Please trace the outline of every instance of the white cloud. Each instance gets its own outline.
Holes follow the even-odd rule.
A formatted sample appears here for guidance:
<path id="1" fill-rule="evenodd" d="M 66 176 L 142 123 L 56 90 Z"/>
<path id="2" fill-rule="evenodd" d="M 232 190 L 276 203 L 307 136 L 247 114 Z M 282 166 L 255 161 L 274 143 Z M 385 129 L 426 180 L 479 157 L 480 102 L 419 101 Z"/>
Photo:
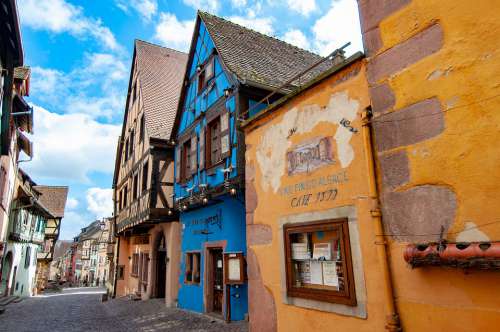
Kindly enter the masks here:
<path id="1" fill-rule="evenodd" d="M 122 48 L 118 43 L 110 29 L 102 24 L 102 20 L 90 18 L 85 16 L 81 7 L 75 6 L 62 0 L 19 0 L 19 6 L 21 19 L 21 23 L 38 30 L 46 30 L 55 33 L 62 33 L 67 32 L 77 37 L 84 38 L 90 36 L 98 40 L 108 48 L 114 50 L 121 50 Z"/>
<path id="2" fill-rule="evenodd" d="M 231 0 L 231 3 L 232 7 L 237 8 L 243 8 L 247 5 L 247 1 L 245 0 Z"/>
<path id="3" fill-rule="evenodd" d="M 217 0 L 183 0 L 183 3 L 194 8 L 198 10 L 199 9 L 208 11 L 212 13 L 217 13 L 217 12 L 219 8 L 219 1 Z"/>
<path id="4" fill-rule="evenodd" d="M 65 211 L 65 215 L 62 221 L 61 225 L 60 240 L 71 240 L 80 232 L 81 228 L 85 227 L 89 222 L 83 215 L 75 211 Z"/>
<path id="5" fill-rule="evenodd" d="M 116 153 L 116 146 L 121 130 L 121 125 L 102 124 L 94 120 L 87 114 L 78 113 L 72 114 L 60 114 L 52 113 L 41 107 L 34 105 L 34 119 L 36 136 L 31 137 L 34 145 L 34 157 L 32 161 L 23 165 L 29 173 L 42 182 L 53 180 L 66 183 L 70 181 L 81 182 L 89 182 L 88 175 L 93 172 L 113 173 L 114 167 L 114 157 Z"/>
<path id="6" fill-rule="evenodd" d="M 130 7 L 139 13 L 144 20 L 150 21 L 156 13 L 158 8 L 158 4 L 156 0 L 117 0 L 116 5 L 121 9 L 127 13 Z"/>
<path id="7" fill-rule="evenodd" d="M 73 210 L 77 208 L 79 203 L 78 200 L 72 197 L 68 197 L 65 208 L 67 210 L 65 211 Z"/>
<path id="8" fill-rule="evenodd" d="M 283 37 L 283 40 L 291 44 L 303 49 L 309 49 L 310 47 L 310 43 L 309 41 L 303 32 L 297 29 L 293 29 L 286 32 Z"/>
<path id="9" fill-rule="evenodd" d="M 232 16 L 227 19 L 231 21 L 240 25 L 254 30 L 267 35 L 271 35 L 275 32 L 272 24 L 273 22 L 272 18 L 268 17 L 262 17 L 258 18 L 252 15 L 248 15 L 247 17 L 239 16 Z"/>
<path id="10" fill-rule="evenodd" d="M 156 27 L 155 38 L 164 45 L 176 49 L 183 51 L 188 51 L 190 44 L 194 28 L 194 20 L 179 21 L 175 15 L 170 13 L 161 13 L 159 22 Z"/>
<path id="11" fill-rule="evenodd" d="M 87 210 L 97 219 L 101 219 L 105 217 L 109 217 L 112 215 L 113 209 L 112 195 L 113 191 L 112 189 L 104 188 L 93 187 L 88 189 L 86 193 L 87 205 Z"/>
<path id="12" fill-rule="evenodd" d="M 128 74 L 125 64 L 117 56 L 107 53 L 86 53 L 82 62 L 78 67 L 67 74 L 54 69 L 37 67 L 32 68 L 31 90 L 37 100 L 50 105 L 60 113 L 85 113 L 94 118 L 105 118 L 109 120 L 121 113 L 124 103 L 125 91 Z"/>
<path id="13" fill-rule="evenodd" d="M 314 49 L 322 55 L 327 55 L 339 47 L 348 42 L 352 43 L 347 53 L 352 53 L 363 50 L 360 27 L 357 5 L 356 0 L 334 0 L 329 10 L 326 14 L 316 21 L 312 29 L 315 39 Z"/>
<path id="14" fill-rule="evenodd" d="M 297 12 L 302 15 L 307 16 L 313 12 L 317 10 L 316 0 L 287 0 L 287 4 L 290 9 Z"/>

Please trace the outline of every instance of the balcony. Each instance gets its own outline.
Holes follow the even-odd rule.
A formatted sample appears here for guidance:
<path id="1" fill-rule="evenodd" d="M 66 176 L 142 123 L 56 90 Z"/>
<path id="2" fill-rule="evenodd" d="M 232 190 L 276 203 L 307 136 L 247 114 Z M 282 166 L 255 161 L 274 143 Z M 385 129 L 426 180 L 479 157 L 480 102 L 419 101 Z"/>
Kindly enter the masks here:
<path id="1" fill-rule="evenodd" d="M 21 222 L 15 221 L 12 226 L 12 229 L 9 235 L 9 239 L 13 241 L 20 242 L 30 242 L 32 237 L 30 228 L 28 225 Z"/>

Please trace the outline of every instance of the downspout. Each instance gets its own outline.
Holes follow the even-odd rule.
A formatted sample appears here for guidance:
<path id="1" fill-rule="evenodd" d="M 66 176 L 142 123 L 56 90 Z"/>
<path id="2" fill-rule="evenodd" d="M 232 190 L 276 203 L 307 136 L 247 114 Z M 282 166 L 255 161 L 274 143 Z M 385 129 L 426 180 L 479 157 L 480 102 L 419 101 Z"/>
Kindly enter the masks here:
<path id="1" fill-rule="evenodd" d="M 388 244 L 384 235 L 379 197 L 377 189 L 376 176 L 376 167 L 373 150 L 371 121 L 372 113 L 371 108 L 367 108 L 362 114 L 362 127 L 364 146 L 367 163 L 369 186 L 369 195 L 371 202 L 371 215 L 375 228 L 375 244 L 377 249 L 377 253 L 379 261 L 382 266 L 385 310 L 386 314 L 386 321 L 385 330 L 393 332 L 398 331 L 402 331 L 399 318 L 396 307 L 393 288 L 391 272 L 389 264 L 389 257 L 387 253 L 387 246 Z"/>

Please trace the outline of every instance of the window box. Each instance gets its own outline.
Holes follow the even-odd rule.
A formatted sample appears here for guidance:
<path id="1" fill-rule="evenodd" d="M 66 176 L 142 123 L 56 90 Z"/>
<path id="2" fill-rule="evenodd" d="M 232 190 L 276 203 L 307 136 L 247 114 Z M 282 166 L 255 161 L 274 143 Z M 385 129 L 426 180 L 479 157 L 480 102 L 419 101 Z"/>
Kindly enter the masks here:
<path id="1" fill-rule="evenodd" d="M 341 304 L 352 306 L 356 306 L 356 299 L 347 218 L 325 221 L 288 225 L 284 226 L 285 259 L 286 265 L 286 287 L 288 296 Z"/>

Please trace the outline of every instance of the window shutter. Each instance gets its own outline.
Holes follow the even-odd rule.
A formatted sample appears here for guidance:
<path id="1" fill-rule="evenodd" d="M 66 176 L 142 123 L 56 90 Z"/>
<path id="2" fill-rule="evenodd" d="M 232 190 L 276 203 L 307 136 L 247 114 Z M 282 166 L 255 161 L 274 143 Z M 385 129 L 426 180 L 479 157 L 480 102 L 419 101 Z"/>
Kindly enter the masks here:
<path id="1" fill-rule="evenodd" d="M 178 184 L 180 182 L 181 176 L 181 153 L 182 147 L 179 145 L 176 150 L 175 163 L 175 180 Z"/>
<path id="2" fill-rule="evenodd" d="M 198 160 L 199 169 L 202 170 L 205 168 L 205 127 L 202 126 L 200 130 L 199 145 L 199 162 Z"/>
<path id="3" fill-rule="evenodd" d="M 191 175 L 196 174 L 197 170 L 197 137 L 196 133 L 193 133 L 193 137 L 192 135 L 191 140 L 190 152 L 191 156 L 190 160 L 191 162 L 190 167 Z"/>
<path id="4" fill-rule="evenodd" d="M 220 140 L 221 158 L 223 159 L 229 157 L 231 151 L 230 136 L 230 126 L 229 122 L 230 118 L 230 113 L 228 112 L 224 112 L 221 116 L 221 121 L 220 119 L 221 127 Z"/>

